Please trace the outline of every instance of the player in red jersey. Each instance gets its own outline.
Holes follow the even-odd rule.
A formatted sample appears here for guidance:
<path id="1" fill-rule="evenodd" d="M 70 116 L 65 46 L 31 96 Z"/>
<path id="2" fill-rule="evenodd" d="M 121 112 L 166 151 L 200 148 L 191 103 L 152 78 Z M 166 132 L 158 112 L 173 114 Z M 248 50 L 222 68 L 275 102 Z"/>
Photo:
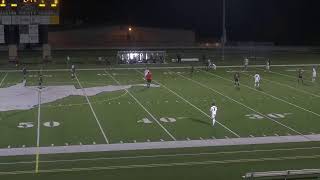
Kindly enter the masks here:
<path id="1" fill-rule="evenodd" d="M 151 71 L 149 71 L 146 76 L 147 86 L 149 89 L 150 87 L 150 86 L 152 79 L 152 75 Z"/>

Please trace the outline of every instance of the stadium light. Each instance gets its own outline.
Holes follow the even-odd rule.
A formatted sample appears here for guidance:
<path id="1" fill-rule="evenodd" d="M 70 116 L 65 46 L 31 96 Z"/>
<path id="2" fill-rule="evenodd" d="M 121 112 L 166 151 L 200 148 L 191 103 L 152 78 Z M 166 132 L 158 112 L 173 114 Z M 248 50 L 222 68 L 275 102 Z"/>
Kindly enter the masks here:
<path id="1" fill-rule="evenodd" d="M 132 28 L 130 27 L 128 29 L 130 33 L 132 30 Z"/>

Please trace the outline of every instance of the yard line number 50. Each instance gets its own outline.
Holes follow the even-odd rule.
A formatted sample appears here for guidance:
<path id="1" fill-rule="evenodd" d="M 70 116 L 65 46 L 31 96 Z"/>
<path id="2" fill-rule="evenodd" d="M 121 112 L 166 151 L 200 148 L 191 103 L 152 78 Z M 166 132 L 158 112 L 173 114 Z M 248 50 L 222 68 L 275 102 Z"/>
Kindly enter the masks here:
<path id="1" fill-rule="evenodd" d="M 25 129 L 32 128 L 35 126 L 34 123 L 35 122 L 20 122 L 17 127 L 21 129 Z M 58 122 L 52 121 L 48 121 L 50 122 L 44 122 L 43 125 L 44 126 L 48 128 L 54 128 L 60 126 L 60 123 Z"/>

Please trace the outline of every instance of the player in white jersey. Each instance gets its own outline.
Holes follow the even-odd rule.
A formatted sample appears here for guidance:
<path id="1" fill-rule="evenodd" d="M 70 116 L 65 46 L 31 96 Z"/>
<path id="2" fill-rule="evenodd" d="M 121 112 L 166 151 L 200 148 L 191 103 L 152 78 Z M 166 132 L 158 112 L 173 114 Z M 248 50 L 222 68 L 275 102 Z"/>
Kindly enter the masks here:
<path id="1" fill-rule="evenodd" d="M 266 71 L 268 71 L 269 73 L 270 69 L 270 63 L 271 65 L 269 58 L 266 62 Z"/>
<path id="2" fill-rule="evenodd" d="M 312 70 L 312 82 L 314 83 L 316 81 L 317 75 L 316 67 L 314 66 Z"/>
<path id="3" fill-rule="evenodd" d="M 245 71 L 248 69 L 249 61 L 248 57 L 247 59 L 246 57 L 244 60 L 244 67 Z"/>
<path id="4" fill-rule="evenodd" d="M 72 64 L 71 69 L 71 78 L 74 79 L 75 77 L 76 69 L 75 71 L 75 66 L 76 65 Z"/>
<path id="5" fill-rule="evenodd" d="M 216 70 L 216 66 L 213 61 L 212 62 L 209 58 L 208 60 L 208 63 L 207 70 L 211 70 L 210 69 Z"/>
<path id="6" fill-rule="evenodd" d="M 210 109 L 211 114 L 212 124 L 214 126 L 216 121 L 217 107 L 215 104 L 216 103 L 213 103 L 211 108 Z"/>
<path id="7" fill-rule="evenodd" d="M 261 87 L 260 86 L 260 82 L 261 78 L 259 74 L 257 73 L 254 75 L 255 85 L 253 85 L 257 88 Z"/>

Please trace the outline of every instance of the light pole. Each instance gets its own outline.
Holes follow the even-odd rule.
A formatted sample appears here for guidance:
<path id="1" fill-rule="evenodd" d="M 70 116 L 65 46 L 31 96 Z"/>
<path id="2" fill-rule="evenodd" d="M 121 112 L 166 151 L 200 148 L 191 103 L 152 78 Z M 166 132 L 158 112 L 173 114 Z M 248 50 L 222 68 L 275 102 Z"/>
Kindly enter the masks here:
<path id="1" fill-rule="evenodd" d="M 224 62 L 225 58 L 225 45 L 227 40 L 226 29 L 226 0 L 223 0 L 223 14 L 222 29 L 222 36 L 221 40 L 222 46 L 222 59 Z"/>

